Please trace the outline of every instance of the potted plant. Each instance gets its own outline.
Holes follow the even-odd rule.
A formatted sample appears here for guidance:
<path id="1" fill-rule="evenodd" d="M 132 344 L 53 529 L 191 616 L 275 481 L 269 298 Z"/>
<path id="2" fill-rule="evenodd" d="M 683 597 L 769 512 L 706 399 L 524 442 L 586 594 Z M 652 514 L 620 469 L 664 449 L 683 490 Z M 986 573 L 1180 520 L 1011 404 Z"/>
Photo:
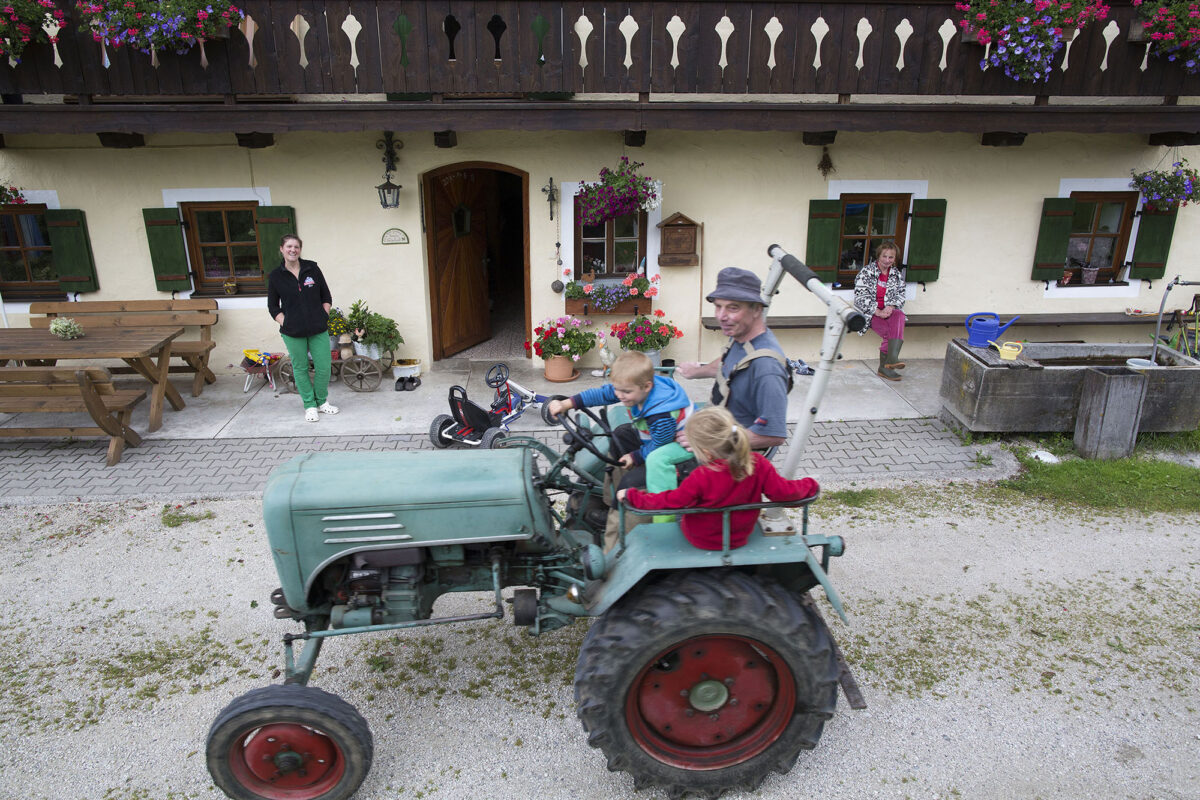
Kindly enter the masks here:
<path id="1" fill-rule="evenodd" d="M 661 365 L 661 351 L 675 339 L 683 337 L 683 332 L 671 322 L 664 319 L 665 313 L 660 309 L 656 309 L 652 315 L 640 315 L 631 321 L 614 324 L 611 328 L 610 335 L 618 341 L 622 349 L 645 352 L 657 366 Z"/>
<path id="2" fill-rule="evenodd" d="M 53 0 L 8 0 L 0 11 L 0 56 L 6 56 L 12 66 L 18 63 L 25 48 L 32 41 L 56 43 L 59 37 L 47 35 L 43 26 L 47 24 L 61 28 L 66 22 L 64 12 L 56 7 Z"/>
<path id="3" fill-rule="evenodd" d="M 588 329 L 593 324 L 591 320 L 581 320 L 573 316 L 567 315 L 544 320 L 535 327 L 532 341 L 525 342 L 525 349 L 543 359 L 545 363 L 545 376 L 548 381 L 557 382 L 573 380 L 578 374 L 574 367 L 575 362 L 597 345 L 598 334 Z"/>
<path id="4" fill-rule="evenodd" d="M 977 42 L 983 46 L 991 45 L 980 65 L 983 70 L 991 66 L 1000 67 L 1008 77 L 1018 81 L 1046 81 L 1050 77 L 1054 57 L 1062 48 L 1065 34 L 1070 35 L 1076 29 L 1082 29 L 1089 21 L 1106 19 L 1109 9 L 1102 0 L 1027 0 L 1023 2 L 998 2 L 994 0 L 959 0 L 955 7 L 966 15 L 958 24 L 967 33 L 973 33 Z"/>
<path id="5" fill-rule="evenodd" d="M 1157 56 L 1166 57 L 1168 61 L 1179 61 L 1187 72 L 1194 74 L 1200 71 L 1200 15 L 1195 0 L 1133 0 L 1133 5 L 1139 9 L 1139 15 L 1143 23 L 1143 37 L 1149 40 L 1151 52 Z"/>
<path id="6" fill-rule="evenodd" d="M 339 350 L 339 355 L 343 358 L 347 357 L 353 353 L 351 331 L 349 323 L 344 314 L 339 308 L 334 307 L 329 310 L 327 325 L 331 340 L 331 348 Z"/>
<path id="7" fill-rule="evenodd" d="M 18 187 L 9 185 L 0 185 L 0 205 L 23 205 L 28 203 Z"/>
<path id="8" fill-rule="evenodd" d="M 597 183 L 582 183 L 576 195 L 576 207 L 580 222 L 585 225 L 598 225 L 608 220 L 641 210 L 651 210 L 658 207 L 661 201 L 662 183 L 637 173 L 644 163 L 631 161 L 623 155 L 615 171 L 602 167 Z"/>
<path id="9" fill-rule="evenodd" d="M 1189 202 L 1195 199 L 1200 183 L 1200 174 L 1188 165 L 1186 158 L 1181 158 L 1168 169 L 1153 169 L 1140 172 L 1133 170 L 1130 186 L 1140 191 L 1144 198 L 1146 207 L 1152 211 L 1166 211 L 1172 208 L 1185 206 Z"/>
<path id="10" fill-rule="evenodd" d="M 353 330 L 354 348 L 355 353 L 379 361 L 385 352 L 393 352 L 404 340 L 400 334 L 395 320 L 370 310 L 364 301 L 359 300 L 354 302 L 346 319 Z"/>
<path id="11" fill-rule="evenodd" d="M 228 0 L 77 0 L 80 28 L 90 28 L 94 41 L 102 41 L 114 47 L 127 46 L 149 54 L 153 51 L 171 49 L 180 54 L 185 53 L 197 43 L 228 35 L 229 28 L 238 24 L 244 16 L 243 10 Z"/>

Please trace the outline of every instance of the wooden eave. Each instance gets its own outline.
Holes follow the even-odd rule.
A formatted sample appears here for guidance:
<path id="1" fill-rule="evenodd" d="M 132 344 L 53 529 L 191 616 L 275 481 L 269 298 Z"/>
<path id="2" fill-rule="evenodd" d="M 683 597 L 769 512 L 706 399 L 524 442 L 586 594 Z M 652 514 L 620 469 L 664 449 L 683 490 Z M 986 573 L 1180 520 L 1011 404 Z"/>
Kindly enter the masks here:
<path id="1" fill-rule="evenodd" d="M 388 129 L 398 131 L 458 130 L 580 131 L 679 130 L 911 132 L 978 133 L 999 130 L 1044 133 L 1148 134 L 1165 131 L 1200 132 L 1200 106 L 1156 105 L 1049 105 L 768 103 L 573 101 L 505 101 L 299 103 L 47 105 L 37 104 L 0 106 L 0 134 L 85 134 L 102 132 L 159 133 L 182 132 L 220 133 L 251 130 L 266 133 L 306 131 L 341 132 Z"/>

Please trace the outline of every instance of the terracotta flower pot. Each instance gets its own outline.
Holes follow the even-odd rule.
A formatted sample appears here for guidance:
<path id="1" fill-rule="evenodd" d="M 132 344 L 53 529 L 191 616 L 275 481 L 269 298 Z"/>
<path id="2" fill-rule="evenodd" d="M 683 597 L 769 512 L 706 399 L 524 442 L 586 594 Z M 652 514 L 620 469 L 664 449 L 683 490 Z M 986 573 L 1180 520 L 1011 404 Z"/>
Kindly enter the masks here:
<path id="1" fill-rule="evenodd" d="M 544 376 L 547 381 L 554 382 L 567 382 L 576 379 L 579 374 L 574 367 L 574 363 L 568 356 L 554 356 L 544 361 Z"/>

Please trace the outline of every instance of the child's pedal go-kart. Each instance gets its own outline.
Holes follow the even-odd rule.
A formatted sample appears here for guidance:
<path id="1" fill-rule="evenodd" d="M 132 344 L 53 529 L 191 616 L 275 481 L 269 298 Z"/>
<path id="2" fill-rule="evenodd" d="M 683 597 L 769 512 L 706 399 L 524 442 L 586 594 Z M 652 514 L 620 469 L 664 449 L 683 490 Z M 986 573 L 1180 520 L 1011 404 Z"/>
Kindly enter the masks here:
<path id="1" fill-rule="evenodd" d="M 510 373 L 506 364 L 498 363 L 490 367 L 485 376 L 486 385 L 495 390 L 495 396 L 488 410 L 468 399 L 465 388 L 457 385 L 451 386 L 447 395 L 451 413 L 438 415 L 430 426 L 430 440 L 435 447 L 444 448 L 454 444 L 490 449 L 508 433 L 508 424 L 518 419 L 528 407 L 541 407 L 543 417 L 547 422 L 545 404 L 550 398 L 527 389 L 509 377 Z"/>

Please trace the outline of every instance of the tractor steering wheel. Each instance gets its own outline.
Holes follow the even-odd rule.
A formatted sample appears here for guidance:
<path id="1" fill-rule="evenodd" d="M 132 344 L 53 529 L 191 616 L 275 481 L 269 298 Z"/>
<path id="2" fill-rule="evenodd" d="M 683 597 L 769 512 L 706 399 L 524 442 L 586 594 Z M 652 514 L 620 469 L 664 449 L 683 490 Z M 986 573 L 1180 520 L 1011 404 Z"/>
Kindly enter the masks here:
<path id="1" fill-rule="evenodd" d="M 496 389 L 507 383 L 510 374 L 509 369 L 505 363 L 497 363 L 488 369 L 485 377 L 486 385 L 491 388 Z"/>
<path id="2" fill-rule="evenodd" d="M 543 406 L 544 417 L 548 422 L 560 424 L 577 443 L 604 463 L 613 466 L 620 466 L 620 461 L 609 454 L 603 453 L 593 440 L 597 434 L 590 430 L 584 429 L 577 420 L 571 418 L 569 412 L 565 412 L 556 417 L 550 415 L 546 410 L 548 406 Z M 599 428 L 601 433 L 607 436 L 610 442 L 614 439 L 613 430 L 607 421 L 588 408 L 571 409 L 589 417 Z"/>

